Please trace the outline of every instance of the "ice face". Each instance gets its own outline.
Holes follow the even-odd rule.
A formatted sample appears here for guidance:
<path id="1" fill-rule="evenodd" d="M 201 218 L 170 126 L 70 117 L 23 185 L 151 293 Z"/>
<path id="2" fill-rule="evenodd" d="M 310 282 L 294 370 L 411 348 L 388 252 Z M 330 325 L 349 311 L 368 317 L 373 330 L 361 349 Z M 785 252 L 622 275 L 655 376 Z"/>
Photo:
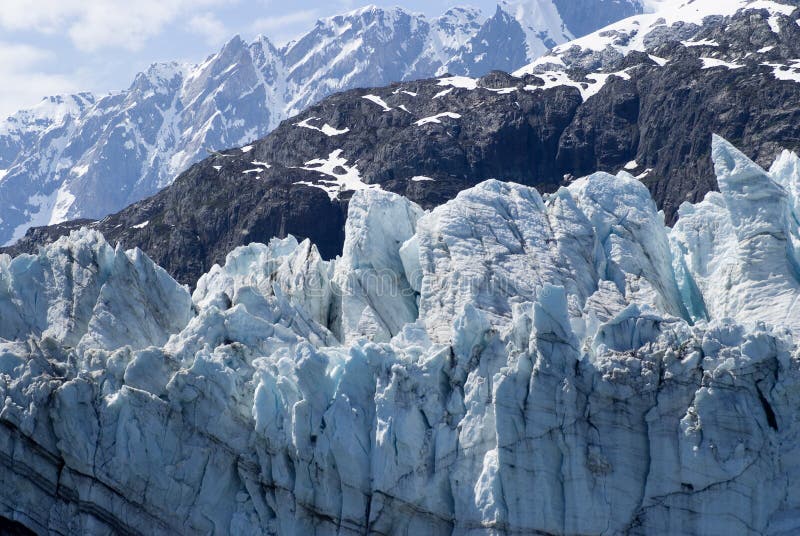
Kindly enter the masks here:
<path id="1" fill-rule="evenodd" d="M 377 190 L 363 190 L 355 193 L 350 202 L 345 230 L 345 240 L 342 257 L 337 263 L 334 279 L 341 297 L 341 320 L 337 330 L 342 341 L 351 342 L 360 337 L 368 335 L 371 340 L 387 342 L 406 324 L 416 320 L 418 312 L 415 294 L 407 278 L 399 248 L 415 234 L 417 222 L 423 211 L 419 206 L 397 195 Z"/>
<path id="2" fill-rule="evenodd" d="M 488 180 L 428 213 L 399 196 L 375 189 L 356 193 L 351 202 L 343 257 L 324 262 L 312 244 L 289 238 L 238 248 L 200 280 L 192 297 L 141 253 L 111 248 L 98 233 L 80 230 L 33 255 L 0 259 L 0 422 L 0 514 L 42 532 L 104 532 L 280 534 L 650 534 L 787 534 L 800 529 L 799 360 L 794 341 L 797 157 L 787 152 L 765 173 L 722 139 L 713 140 L 720 192 L 693 206 L 683 205 L 678 226 L 667 229 L 643 185 L 627 175 L 594 174 L 543 198 L 534 189 Z M 387 278 L 389 290 L 370 283 L 379 275 Z"/>
<path id="3" fill-rule="evenodd" d="M 135 349 L 153 345 L 163 345 L 170 334 L 181 330 L 191 318 L 191 303 L 188 291 L 172 280 L 166 272 L 154 264 L 139 250 L 124 251 L 110 247 L 99 233 L 92 231 L 81 231 L 59 240 L 36 255 L 22 255 L 12 260 L 6 255 L 0 257 L 0 337 L 7 339 L 25 339 L 30 336 L 55 339 L 60 344 L 90 349 L 98 348 L 113 350 L 128 345 Z"/>

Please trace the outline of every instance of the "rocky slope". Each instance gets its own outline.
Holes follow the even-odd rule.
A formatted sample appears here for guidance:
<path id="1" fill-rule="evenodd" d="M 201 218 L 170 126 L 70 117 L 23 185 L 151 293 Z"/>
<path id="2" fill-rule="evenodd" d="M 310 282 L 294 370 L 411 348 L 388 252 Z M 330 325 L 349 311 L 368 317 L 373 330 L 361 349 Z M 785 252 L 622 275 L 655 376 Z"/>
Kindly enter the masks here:
<path id="1" fill-rule="evenodd" d="M 239 248 L 201 278 L 192 296 L 138 250 L 112 249 L 97 231 L 79 230 L 30 256 L 0 257 L 0 398 L 0 513 L 3 525 L 61 534 L 557 534 L 791 534 L 800 530 L 799 450 L 800 362 L 797 339 L 800 158 L 786 151 L 767 173 L 718 137 L 712 149 L 720 192 L 682 207 L 679 223 L 669 230 L 644 185 L 625 172 L 593 174 L 544 197 L 522 185 L 487 180 L 430 212 L 397 195 L 376 189 L 358 190 L 350 201 L 343 257 L 327 263 L 311 243 L 290 238 Z"/>
<path id="2" fill-rule="evenodd" d="M 318 21 L 314 28 L 294 42 L 278 48 L 264 36 L 249 44 L 236 37 L 200 65 L 156 64 L 137 76 L 128 90 L 101 97 L 82 95 L 53 97 L 0 123 L 0 245 L 22 236 L 28 227 L 84 217 L 100 218 L 160 190 L 191 164 L 207 156 L 207 151 L 242 145 L 271 131 L 281 120 L 336 91 L 357 87 L 383 86 L 395 81 L 430 77 L 448 72 L 481 76 L 493 69 L 516 70 L 550 48 L 602 26 L 607 19 L 591 17 L 591 9 L 601 10 L 614 20 L 643 11 L 638 0 L 585 0 L 587 10 L 576 11 L 554 0 L 525 0 L 521 2 L 503 1 L 488 20 L 473 8 L 452 8 L 440 17 L 431 19 L 399 9 L 382 9 L 372 6 Z"/>
<path id="3" fill-rule="evenodd" d="M 182 282 L 191 284 L 236 246 L 289 234 L 311 238 L 326 259 L 341 253 L 347 201 L 354 190 L 379 188 L 403 195 L 429 209 L 452 198 L 460 191 L 490 178 L 512 181 L 549 191 L 597 169 L 615 173 L 624 169 L 646 184 L 672 224 L 682 201 L 698 201 L 716 185 L 710 157 L 711 134 L 715 132 L 733 140 L 761 165 L 769 164 L 783 146 L 800 150 L 800 75 L 792 58 L 800 58 L 800 27 L 794 20 L 800 14 L 793 5 L 771 2 L 740 2 L 736 5 L 694 1 L 669 12 L 636 18 L 558 50 L 512 76 L 496 72 L 482 78 L 444 77 L 334 95 L 280 125 L 272 134 L 243 148 L 220 152 L 189 169 L 164 191 L 92 225 L 111 241 L 141 248 Z M 72 225 L 33 230 L 10 252 L 35 251 L 38 246 L 76 227 Z"/>

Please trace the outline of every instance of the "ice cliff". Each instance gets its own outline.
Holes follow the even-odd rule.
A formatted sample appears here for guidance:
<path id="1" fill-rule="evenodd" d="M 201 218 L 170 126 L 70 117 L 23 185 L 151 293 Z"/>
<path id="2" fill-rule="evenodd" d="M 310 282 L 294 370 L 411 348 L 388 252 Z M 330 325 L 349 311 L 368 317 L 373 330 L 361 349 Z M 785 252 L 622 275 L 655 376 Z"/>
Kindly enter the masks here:
<path id="1" fill-rule="evenodd" d="M 357 191 L 351 202 L 343 257 L 325 262 L 311 243 L 290 238 L 238 248 L 202 278 L 192 296 L 140 252 L 114 249 L 97 233 L 83 229 L 31 255 L 0 259 L 0 515 L 42 533 L 389 534 L 791 534 L 800 530 L 800 355 L 793 339 L 798 334 L 800 158 L 783 153 L 767 173 L 722 139 L 715 138 L 713 153 L 720 190 L 696 205 L 684 204 L 676 227 L 666 227 L 645 186 L 629 175 L 596 173 L 545 197 L 523 186 L 488 180 L 428 213 L 398 195 L 376 190 Z"/>

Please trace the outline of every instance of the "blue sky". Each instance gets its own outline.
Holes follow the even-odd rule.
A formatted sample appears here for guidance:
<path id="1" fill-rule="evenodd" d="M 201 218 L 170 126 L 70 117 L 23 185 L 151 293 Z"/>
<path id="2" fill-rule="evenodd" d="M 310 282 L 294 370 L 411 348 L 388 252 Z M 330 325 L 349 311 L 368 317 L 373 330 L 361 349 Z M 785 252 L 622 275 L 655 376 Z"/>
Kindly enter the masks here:
<path id="1" fill-rule="evenodd" d="M 371 3 L 389 7 L 397 5 L 435 17 L 454 5 L 470 5 L 480 8 L 487 16 L 494 12 L 496 0 L 468 0 L 464 2 L 449 2 L 438 0 L 407 0 L 360 2 L 349 0 L 16 0 L 2 0 L 0 17 L 0 117 L 4 117 L 20 108 L 34 105 L 45 95 L 86 90 L 100 93 L 128 87 L 134 74 L 154 61 L 173 60 L 199 61 L 215 50 L 230 37 L 237 33 L 248 39 L 262 32 L 278 44 L 287 41 L 311 27 L 317 18 L 336 14 Z"/>

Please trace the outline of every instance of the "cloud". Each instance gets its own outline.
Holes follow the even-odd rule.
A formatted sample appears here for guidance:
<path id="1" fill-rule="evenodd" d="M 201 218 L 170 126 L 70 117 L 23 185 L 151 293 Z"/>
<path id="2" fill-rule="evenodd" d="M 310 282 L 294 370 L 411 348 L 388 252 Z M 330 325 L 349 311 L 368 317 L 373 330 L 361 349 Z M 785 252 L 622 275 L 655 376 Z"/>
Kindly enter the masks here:
<path id="1" fill-rule="evenodd" d="M 0 67 L 10 71 L 29 67 L 52 57 L 51 53 L 47 50 L 24 44 L 10 43 L 0 42 Z"/>
<path id="2" fill-rule="evenodd" d="M 78 11 L 76 2 L 69 0 L 42 0 L 32 4 L 23 0 L 6 0 L 3 7 L 0 11 L 0 26 L 12 30 L 34 30 L 47 33 L 53 33 L 58 29 L 65 16 Z"/>
<path id="3" fill-rule="evenodd" d="M 309 9 L 307 10 L 302 10 L 282 15 L 258 18 L 252 23 L 250 28 L 253 33 L 258 33 L 267 35 L 271 39 L 278 41 L 290 37 L 296 33 L 295 29 L 306 30 L 308 25 L 317 19 L 319 15 L 319 9 Z"/>
<path id="4" fill-rule="evenodd" d="M 34 2 L 27 0 L 4 0 L 0 13 L 0 29 L 34 31 L 50 34 L 66 32 L 76 47 L 84 51 L 94 51 L 107 47 L 119 47 L 131 50 L 139 50 L 147 39 L 160 33 L 165 26 L 183 17 L 189 17 L 200 8 L 235 3 L 237 0 L 38 0 Z"/>
<path id="5" fill-rule="evenodd" d="M 193 16 L 188 23 L 188 27 L 190 31 L 203 37 L 208 44 L 213 45 L 217 45 L 223 42 L 228 38 L 231 37 L 231 33 L 223 23 L 211 13 L 204 13 L 202 14 Z"/>
<path id="6" fill-rule="evenodd" d="M 0 42 L 0 79 L 3 83 L 0 87 L 0 118 L 4 118 L 17 111 L 21 103 L 27 106 L 32 106 L 44 95 L 75 92 L 79 90 L 73 80 L 61 75 L 38 72 L 42 63 L 55 59 L 49 51 L 28 45 Z"/>

